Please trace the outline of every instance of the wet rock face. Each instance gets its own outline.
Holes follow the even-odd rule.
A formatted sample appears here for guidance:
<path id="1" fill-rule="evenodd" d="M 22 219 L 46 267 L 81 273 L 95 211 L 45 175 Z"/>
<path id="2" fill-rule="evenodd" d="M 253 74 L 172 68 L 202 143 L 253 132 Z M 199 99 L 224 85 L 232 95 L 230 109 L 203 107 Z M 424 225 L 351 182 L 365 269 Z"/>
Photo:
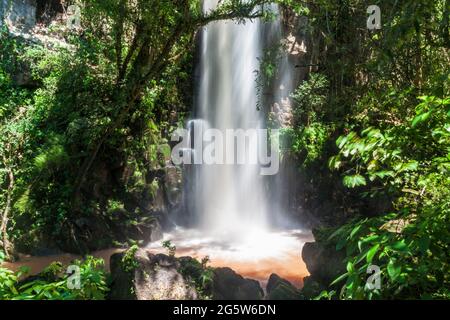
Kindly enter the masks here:
<path id="1" fill-rule="evenodd" d="M 213 300 L 262 300 L 264 293 L 258 281 L 250 279 L 246 279 L 239 275 L 230 268 L 218 268 L 214 270 L 213 288 L 213 292 L 212 296 Z"/>
<path id="2" fill-rule="evenodd" d="M 304 279 L 304 286 L 302 293 L 305 297 L 312 298 L 320 294 L 321 291 L 326 289 L 329 285 L 332 282 L 339 276 L 345 272 L 344 256 L 343 252 L 336 251 L 334 248 L 328 248 L 323 246 L 319 243 L 307 243 L 303 246 L 302 257 L 311 275 Z"/>
<path id="3" fill-rule="evenodd" d="M 274 118 L 277 122 L 281 129 L 282 128 L 288 128 L 292 126 L 293 124 L 293 112 L 292 103 L 290 99 L 288 98 L 282 98 L 280 102 L 275 102 L 273 106 L 272 107 L 272 118 Z"/>
<path id="4" fill-rule="evenodd" d="M 144 249 L 139 249 L 132 258 L 135 263 L 135 267 L 130 270 L 130 260 L 123 260 L 125 253 L 114 254 L 111 258 L 111 269 L 112 283 L 109 298 L 115 300 L 195 300 L 199 298 L 194 285 L 179 272 L 180 265 L 176 258 L 161 254 L 155 255 Z"/>
<path id="5" fill-rule="evenodd" d="M 0 0 L 0 18 L 1 16 L 0 26 L 4 20 L 8 27 L 14 31 L 26 32 L 35 27 L 36 23 L 43 23 L 47 24 L 63 15 L 64 11 L 63 4 L 64 6 L 64 1 L 60 0 Z"/>
<path id="6" fill-rule="evenodd" d="M 290 55 L 295 57 L 299 56 L 300 57 L 308 52 L 306 47 L 305 40 L 298 36 L 297 37 L 291 33 L 290 32 L 282 41 L 283 48 L 285 49 L 286 53 Z"/>
<path id="7" fill-rule="evenodd" d="M 318 243 L 306 243 L 303 248 L 302 257 L 306 264 L 309 272 L 314 278 L 321 282 L 332 282 L 337 276 L 346 271 L 343 268 L 343 261 L 345 257 L 341 252 L 337 252 L 334 248 L 327 248 L 323 247 Z"/>
<path id="8" fill-rule="evenodd" d="M 168 165 L 164 168 L 165 172 L 164 184 L 167 196 L 168 203 L 171 207 L 175 207 L 181 205 L 182 178 L 183 180 L 181 169 L 175 166 Z"/>
<path id="9" fill-rule="evenodd" d="M 19 31 L 27 31 L 31 29 L 35 26 L 36 22 L 36 0 L 0 0 L 0 14 L 2 18 L 0 24 L 0 25 L 4 22 L 9 28 L 18 30 Z"/>

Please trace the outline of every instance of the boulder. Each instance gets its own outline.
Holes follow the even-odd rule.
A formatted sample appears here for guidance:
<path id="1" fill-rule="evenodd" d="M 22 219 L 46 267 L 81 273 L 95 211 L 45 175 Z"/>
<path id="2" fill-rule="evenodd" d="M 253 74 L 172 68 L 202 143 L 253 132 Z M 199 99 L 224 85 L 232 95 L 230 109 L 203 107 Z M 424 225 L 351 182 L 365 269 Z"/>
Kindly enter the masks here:
<path id="1" fill-rule="evenodd" d="M 329 247 L 317 242 L 312 243 L 305 243 L 302 253 L 302 258 L 306 265 L 311 276 L 305 278 L 302 293 L 305 297 L 310 298 L 314 297 L 320 294 L 321 291 L 326 289 L 336 278 L 346 272 L 344 261 L 345 257 L 343 251 L 336 251 L 334 247 Z"/>
<path id="2" fill-rule="evenodd" d="M 191 257 L 176 258 L 162 254 L 153 254 L 147 249 L 129 249 L 128 251 L 112 255 L 110 259 L 111 280 L 111 288 L 108 298 L 112 300 L 194 300 L 206 298 L 216 300 L 260 300 L 264 298 L 264 293 L 258 281 L 244 278 L 229 268 L 218 268 L 212 269 L 212 277 L 210 283 L 202 284 L 205 270 L 203 264 Z M 282 296 L 276 292 L 282 292 L 286 295 L 298 293 L 291 284 L 280 278 L 273 278 L 271 282 L 276 296 Z M 201 292 L 196 289 L 202 287 Z"/>
<path id="3" fill-rule="evenodd" d="M 212 289 L 212 296 L 213 300 L 262 300 L 264 293 L 258 281 L 250 279 L 246 279 L 239 275 L 230 268 L 216 268 L 214 271 L 214 275 Z"/>
<path id="4" fill-rule="evenodd" d="M 159 222 L 155 217 L 150 216 L 148 217 L 142 217 L 135 223 L 118 224 L 118 228 L 113 228 L 114 232 L 114 235 L 118 241 L 125 242 L 131 240 L 138 241 L 143 247 L 149 243 L 161 240 L 163 237 L 163 232 L 161 226 Z"/>
<path id="5" fill-rule="evenodd" d="M 112 283 L 109 298 L 113 300 L 195 300 L 199 298 L 196 290 L 190 279 L 186 279 L 179 271 L 180 265 L 176 258 L 161 254 L 155 255 L 144 249 L 139 249 L 135 251 L 131 250 L 111 256 L 110 264 Z"/>
<path id="6" fill-rule="evenodd" d="M 31 29 L 35 26 L 36 22 L 36 0 L 0 0 L 0 25 L 2 25 L 4 21 L 9 28 L 22 31 L 27 31 Z"/>
<path id="7" fill-rule="evenodd" d="M 269 278 L 268 283 L 266 289 L 267 294 L 266 295 L 266 300 L 301 300 L 302 296 L 299 290 L 288 281 L 280 277 L 276 274 L 272 274 Z"/>
<path id="8" fill-rule="evenodd" d="M 302 253 L 302 258 L 306 265 L 309 272 L 317 281 L 321 282 L 330 283 L 340 275 L 346 272 L 344 262 L 345 257 L 343 252 L 337 251 L 333 248 L 324 247 L 319 243 L 316 242 L 312 243 L 305 243 Z"/>

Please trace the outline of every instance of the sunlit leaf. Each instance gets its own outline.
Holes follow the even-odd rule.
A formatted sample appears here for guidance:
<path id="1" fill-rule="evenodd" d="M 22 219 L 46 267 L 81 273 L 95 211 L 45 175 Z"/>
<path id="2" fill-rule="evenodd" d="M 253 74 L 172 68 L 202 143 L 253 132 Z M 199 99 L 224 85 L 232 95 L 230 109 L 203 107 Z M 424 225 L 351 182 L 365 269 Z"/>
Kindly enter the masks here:
<path id="1" fill-rule="evenodd" d="M 351 176 L 345 176 L 343 182 L 346 187 L 353 188 L 360 186 L 366 185 L 366 180 L 363 176 L 359 175 L 355 175 Z"/>
<path id="2" fill-rule="evenodd" d="M 368 252 L 366 256 L 366 261 L 369 263 L 371 263 L 376 253 L 377 253 L 380 246 L 381 245 L 377 244 L 373 246 Z"/>

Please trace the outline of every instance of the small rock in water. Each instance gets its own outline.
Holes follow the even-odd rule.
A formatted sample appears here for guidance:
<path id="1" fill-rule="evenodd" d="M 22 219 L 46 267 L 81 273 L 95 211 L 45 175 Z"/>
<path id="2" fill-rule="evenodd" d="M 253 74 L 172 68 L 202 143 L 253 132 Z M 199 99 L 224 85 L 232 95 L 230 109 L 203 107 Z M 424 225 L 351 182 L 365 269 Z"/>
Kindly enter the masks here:
<path id="1" fill-rule="evenodd" d="M 301 300 L 302 296 L 299 290 L 288 281 L 280 277 L 276 274 L 272 274 L 269 278 L 266 290 L 267 291 L 266 300 Z"/>
<path id="2" fill-rule="evenodd" d="M 258 281 L 244 278 L 229 268 L 217 268 L 214 270 L 213 291 L 213 300 L 261 300 L 264 295 L 264 293 Z"/>

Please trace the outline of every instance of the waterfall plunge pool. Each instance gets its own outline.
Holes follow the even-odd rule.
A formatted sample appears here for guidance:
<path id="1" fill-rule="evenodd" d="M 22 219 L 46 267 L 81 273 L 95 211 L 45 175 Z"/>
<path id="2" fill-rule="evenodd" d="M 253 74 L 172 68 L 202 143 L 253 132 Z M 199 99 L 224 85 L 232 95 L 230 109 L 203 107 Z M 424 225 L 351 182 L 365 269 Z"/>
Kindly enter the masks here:
<path id="1" fill-rule="evenodd" d="M 176 256 L 191 256 L 200 260 L 207 256 L 210 258 L 209 267 L 228 267 L 232 269 L 243 277 L 258 280 L 265 289 L 269 276 L 274 273 L 287 280 L 298 288 L 303 287 L 303 278 L 309 275 L 301 255 L 304 243 L 315 241 L 310 231 L 300 229 L 294 230 L 264 231 L 260 229 L 246 230 L 242 236 L 230 238 L 219 234 L 210 234 L 197 230 L 177 227 L 172 232 L 164 234 L 163 240 L 149 244 L 147 248 L 158 253 L 167 251 L 162 245 L 162 241 L 170 241 L 172 245 L 176 246 Z"/>
<path id="2" fill-rule="evenodd" d="M 275 231 L 247 230 L 243 237 L 236 237 L 232 239 L 218 235 L 208 235 L 198 230 L 179 228 L 175 228 L 172 232 L 164 234 L 164 238 L 148 245 L 147 249 L 155 253 L 167 253 L 167 249 L 162 246 L 162 242 L 168 240 L 177 247 L 175 256 L 191 256 L 200 260 L 206 256 L 210 258 L 209 266 L 216 267 L 228 267 L 244 277 L 254 279 L 260 282 L 262 287 L 265 288 L 270 274 L 275 273 L 287 280 L 298 288 L 303 287 L 303 278 L 309 275 L 307 268 L 302 259 L 301 253 L 304 243 L 315 241 L 310 231 L 302 230 L 287 230 Z M 67 265 L 75 259 L 80 259 L 80 256 L 69 254 L 58 254 L 60 255 L 38 256 L 20 255 L 20 259 L 13 263 L 5 263 L 1 265 L 14 271 L 18 270 L 23 266 L 30 267 L 30 275 L 36 275 L 55 260 Z M 123 251 L 123 249 L 110 249 L 91 253 L 95 257 L 105 259 L 105 269 L 109 272 L 109 260 L 111 255 L 117 252 Z"/>

